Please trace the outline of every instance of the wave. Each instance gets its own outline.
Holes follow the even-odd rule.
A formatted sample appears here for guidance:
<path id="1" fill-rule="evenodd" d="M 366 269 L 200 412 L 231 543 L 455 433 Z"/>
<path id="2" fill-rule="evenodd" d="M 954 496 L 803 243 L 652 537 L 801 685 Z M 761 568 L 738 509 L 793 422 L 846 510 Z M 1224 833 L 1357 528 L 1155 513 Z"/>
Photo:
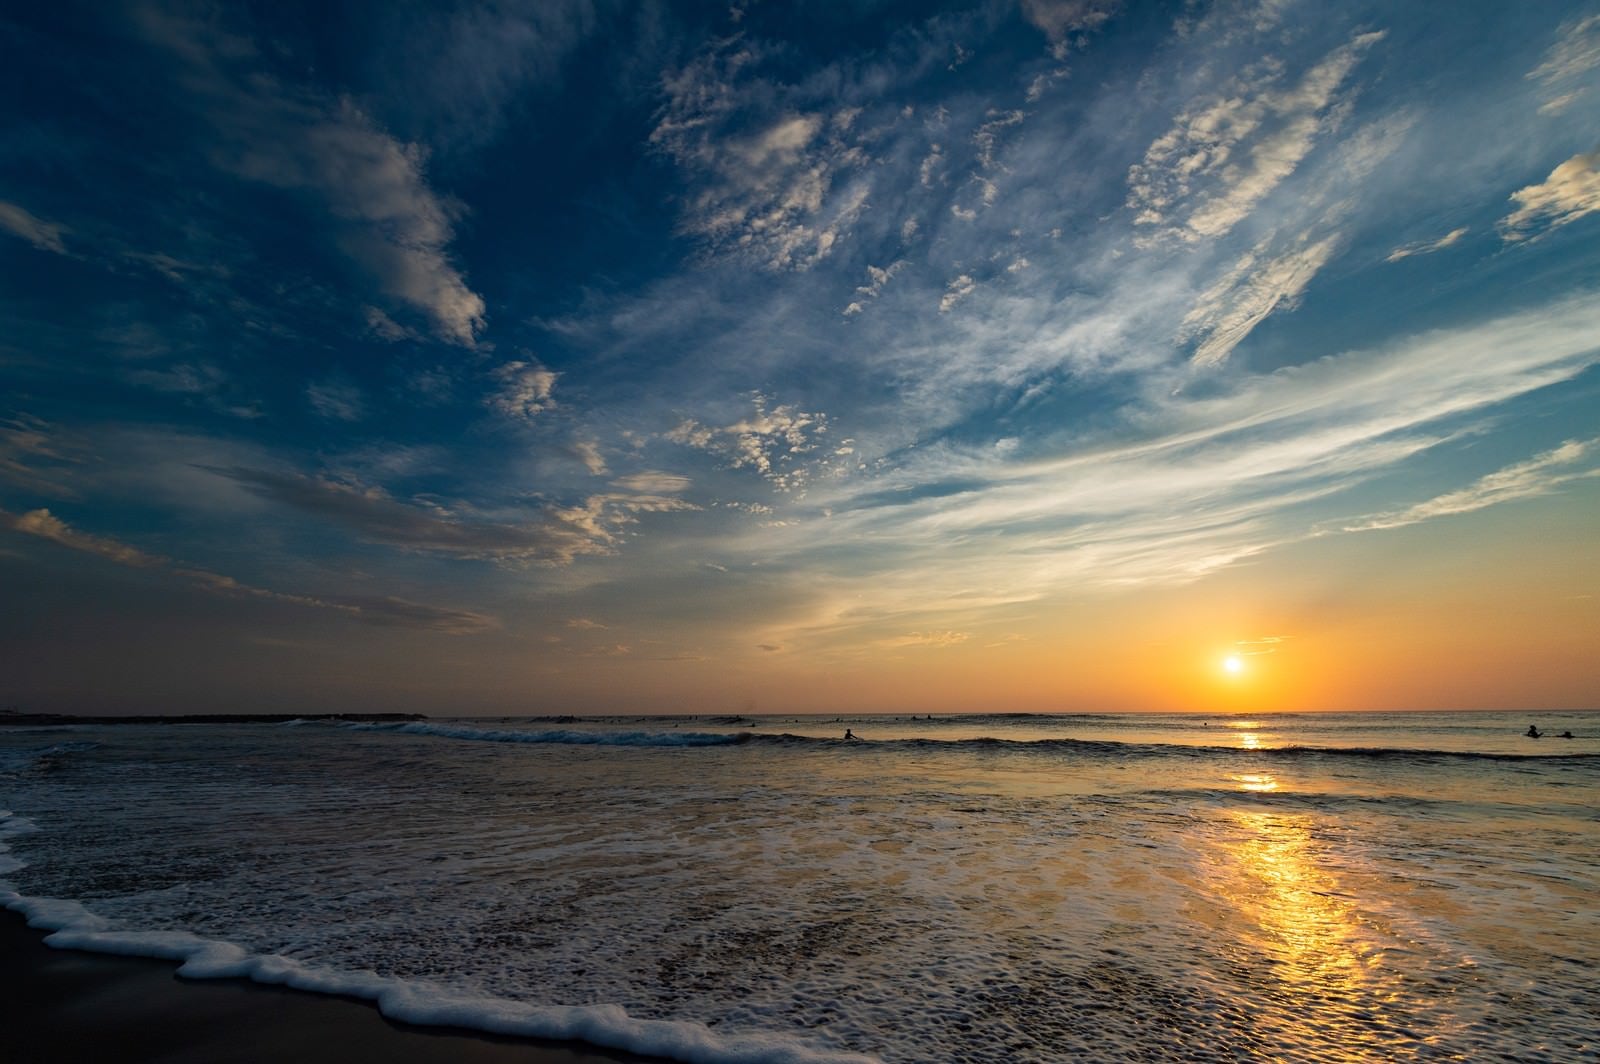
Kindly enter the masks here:
<path id="1" fill-rule="evenodd" d="M 1521 754 L 1398 747 L 1341 747 L 1294 745 L 1248 749 L 1235 746 L 1187 744 L 1173 744 L 1063 739 L 1014 740 L 999 738 L 973 738 L 957 740 L 918 739 L 885 741 L 882 745 L 906 744 L 932 748 L 940 747 L 1023 752 L 1031 751 L 1122 758 L 1134 756 L 1205 759 L 1229 758 L 1267 761 L 1310 759 L 1388 760 L 1427 763 L 1441 761 L 1473 761 L 1551 764 L 1588 764 L 1600 766 L 1600 754 Z"/>
<path id="2" fill-rule="evenodd" d="M 652 747 L 697 747 L 739 745 L 753 739 L 751 735 L 701 732 L 595 732 L 568 730 L 546 730 L 534 731 L 486 729 L 420 722 L 402 723 L 358 723 L 340 722 L 333 725 L 347 730 L 385 732 L 414 735 L 424 735 L 471 741 L 504 743 L 615 746 Z"/>
<path id="3" fill-rule="evenodd" d="M 1527 754 L 1398 747 L 1342 747 L 1298 745 L 1244 749 L 1236 746 L 1135 742 L 1062 738 L 1016 739 L 1001 737 L 971 737 L 956 739 L 918 737 L 847 741 L 837 737 L 802 736 L 790 733 L 669 731 L 659 730 L 600 731 L 563 729 L 524 730 L 483 728 L 427 722 L 356 723 L 306 721 L 349 730 L 414 735 L 479 742 L 630 747 L 689 748 L 755 745 L 784 745 L 837 748 L 854 752 L 894 750 L 1048 753 L 1109 757 L 1154 756 L 1181 758 L 1245 758 L 1262 760 L 1320 758 L 1518 762 L 1600 765 L 1600 753 Z"/>
<path id="4" fill-rule="evenodd" d="M 1099 800 L 1106 803 L 1168 801 L 1181 808 L 1201 804 L 1209 807 L 1296 810 L 1326 814 L 1338 811 L 1365 810 L 1417 816 L 1433 821 L 1452 819 L 1462 822 L 1489 817 L 1515 818 L 1526 813 L 1526 806 L 1515 802 L 1496 801 L 1479 798 L 1433 797 L 1394 791 L 1366 794 L 1319 790 L 1257 790 L 1233 786 L 1149 789 L 1130 796 L 1101 796 Z M 1584 817 L 1591 811 L 1581 800 L 1562 804 L 1546 802 L 1543 812 Z"/>
<path id="5" fill-rule="evenodd" d="M 71 740 L 38 747 L 0 751 L 0 775 L 16 775 L 27 772 L 48 772 L 61 767 L 68 756 L 97 748 L 101 743 L 89 740 Z"/>
<path id="6" fill-rule="evenodd" d="M 1293 745 L 1252 749 L 1224 746 L 1187 746 L 1175 745 L 1164 748 L 1174 751 L 1192 751 L 1204 754 L 1226 754 L 1267 759 L 1321 758 L 1326 757 L 1359 759 L 1432 760 L 1457 760 L 1503 762 L 1568 763 L 1592 763 L 1600 766 L 1600 754 L 1525 754 L 1404 747 L 1349 747 Z"/>

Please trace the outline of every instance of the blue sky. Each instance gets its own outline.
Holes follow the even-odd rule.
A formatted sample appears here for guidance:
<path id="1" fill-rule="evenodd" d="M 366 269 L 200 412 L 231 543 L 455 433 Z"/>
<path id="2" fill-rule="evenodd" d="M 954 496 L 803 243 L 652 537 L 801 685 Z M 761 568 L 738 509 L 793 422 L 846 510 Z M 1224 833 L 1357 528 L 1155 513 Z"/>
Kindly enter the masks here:
<path id="1" fill-rule="evenodd" d="M 1488 636 L 1463 632 L 1458 598 L 1536 618 L 1504 661 L 1536 701 L 1594 705 L 1577 649 L 1600 638 L 1594 603 L 1600 420 L 1600 9 L 1580 3 L 1418 5 L 1037 0 L 977 5 L 545 3 L 521 4 L 67 4 L 6 13 L 0 99 L 0 555 L 8 700 L 42 708 L 311 705 L 463 711 L 1187 707 L 1177 680 L 1161 694 L 1083 672 L 1124 646 L 1202 640 L 1327 663 L 1357 644 L 1319 627 L 1324 608 L 1282 591 L 1305 574 L 1360 592 L 1350 610 L 1409 616 L 1465 662 Z M 1362 688 L 1303 684 L 1294 698 L 1328 708 L 1389 704 Z M 1466 668 L 1434 692 L 1417 680 L 1411 703 L 1456 705 L 1485 681 Z M 1506 560 L 1535 558 L 1561 599 Z M 1387 567 L 1427 577 L 1400 591 Z"/>

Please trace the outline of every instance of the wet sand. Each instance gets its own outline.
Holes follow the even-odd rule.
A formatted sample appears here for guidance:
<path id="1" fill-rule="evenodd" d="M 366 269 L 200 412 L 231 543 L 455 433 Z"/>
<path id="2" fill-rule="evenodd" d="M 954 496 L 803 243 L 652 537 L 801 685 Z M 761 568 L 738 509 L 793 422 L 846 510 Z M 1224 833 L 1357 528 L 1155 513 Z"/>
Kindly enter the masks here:
<path id="1" fill-rule="evenodd" d="M 50 948 L 16 913 L 0 912 L 0 1056 L 17 1064 L 83 1061 L 176 1064 L 263 1064 L 293 1060 L 297 1064 L 330 1064 L 369 1060 L 408 1064 L 649 1064 L 652 1059 L 565 1043 L 544 1043 L 493 1037 L 457 1029 L 416 1027 L 393 1023 L 365 1001 L 314 994 L 240 980 L 183 980 L 176 977 L 174 963 Z"/>

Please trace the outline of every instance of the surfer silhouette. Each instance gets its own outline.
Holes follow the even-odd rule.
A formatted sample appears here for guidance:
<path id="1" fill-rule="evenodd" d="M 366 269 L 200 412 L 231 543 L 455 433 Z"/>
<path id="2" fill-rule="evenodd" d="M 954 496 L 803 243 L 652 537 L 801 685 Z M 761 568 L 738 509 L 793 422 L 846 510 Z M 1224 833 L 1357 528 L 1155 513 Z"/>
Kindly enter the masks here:
<path id="1" fill-rule="evenodd" d="M 1574 738 L 1573 734 L 1570 730 L 1562 732 L 1558 737 L 1565 739 L 1570 739 Z"/>
<path id="2" fill-rule="evenodd" d="M 853 734 L 851 729 L 847 728 L 844 737 L 845 740 L 855 740 L 856 738 Z"/>
<path id="3" fill-rule="evenodd" d="M 1532 738 L 1536 739 L 1542 737 L 1542 733 L 1537 729 L 1536 725 L 1531 724 L 1525 734 L 1526 737 Z"/>

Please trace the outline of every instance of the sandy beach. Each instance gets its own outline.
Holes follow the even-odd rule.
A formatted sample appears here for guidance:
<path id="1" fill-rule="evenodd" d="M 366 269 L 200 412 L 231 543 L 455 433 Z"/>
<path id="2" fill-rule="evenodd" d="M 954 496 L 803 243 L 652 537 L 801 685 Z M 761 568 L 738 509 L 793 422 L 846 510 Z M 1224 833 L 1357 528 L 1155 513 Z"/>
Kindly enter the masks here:
<path id="1" fill-rule="evenodd" d="M 0 1030 L 4 1030 L 5 1058 L 18 1064 L 78 1061 L 178 1064 L 254 1064 L 292 1060 L 305 1064 L 374 1060 L 405 1064 L 648 1064 L 649 1058 L 570 1045 L 495 1038 L 459 1030 L 410 1027 L 389 1022 L 369 1003 L 234 980 L 198 981 L 179 979 L 168 962 L 53 949 L 15 913 L 0 913 Z"/>

